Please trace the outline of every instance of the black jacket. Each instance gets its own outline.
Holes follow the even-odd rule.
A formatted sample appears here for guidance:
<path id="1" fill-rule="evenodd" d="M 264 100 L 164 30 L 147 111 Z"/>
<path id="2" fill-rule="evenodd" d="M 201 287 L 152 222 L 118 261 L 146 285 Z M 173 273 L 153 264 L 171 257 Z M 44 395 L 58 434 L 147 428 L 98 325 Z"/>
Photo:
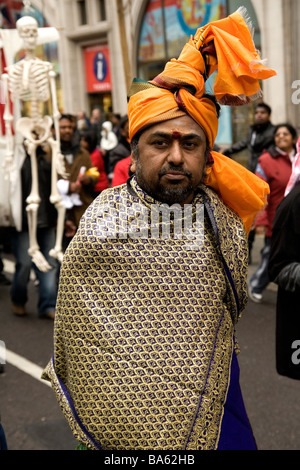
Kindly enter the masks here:
<path id="1" fill-rule="evenodd" d="M 113 149 L 109 152 L 109 172 L 112 173 L 116 164 L 117 163 L 124 158 L 127 158 L 131 153 L 131 149 L 130 145 L 126 139 L 125 138 L 121 138 L 118 145 Z"/>
<path id="2" fill-rule="evenodd" d="M 282 201 L 278 206 L 274 220 L 269 261 L 268 267 L 270 280 L 278 284 L 277 300 L 276 307 L 276 369 L 279 374 L 295 379 L 300 380 L 300 352 L 298 344 L 300 331 L 300 317 L 299 313 L 300 297 L 300 219 L 299 215 L 300 207 L 300 182 L 294 188 Z"/>
<path id="3" fill-rule="evenodd" d="M 38 172 L 39 188 L 39 195 L 41 199 L 38 211 L 37 226 L 39 228 L 46 228 L 55 227 L 57 222 L 57 212 L 54 206 L 50 203 L 51 185 L 51 162 L 47 159 L 41 147 L 37 147 Z M 21 172 L 22 196 L 22 230 L 28 231 L 27 215 L 26 208 L 27 206 L 26 199 L 29 195 L 31 191 L 32 180 L 31 169 L 31 163 L 29 155 L 27 153 Z"/>
<path id="4" fill-rule="evenodd" d="M 250 171 L 255 172 L 257 161 L 260 155 L 269 147 L 274 143 L 274 133 L 275 127 L 271 122 L 261 125 L 254 124 L 250 128 L 247 137 L 243 140 L 234 144 L 223 152 L 225 155 L 230 157 L 231 155 L 239 152 L 247 148 L 249 153 L 247 167 Z"/>

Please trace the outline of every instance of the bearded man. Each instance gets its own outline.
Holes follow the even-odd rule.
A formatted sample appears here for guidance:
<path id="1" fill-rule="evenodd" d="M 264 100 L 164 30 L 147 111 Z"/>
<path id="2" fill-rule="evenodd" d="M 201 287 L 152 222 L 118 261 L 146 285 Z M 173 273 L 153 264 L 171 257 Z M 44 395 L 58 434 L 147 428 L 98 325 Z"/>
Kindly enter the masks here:
<path id="1" fill-rule="evenodd" d="M 135 80 L 129 92 L 129 135 L 132 147 L 131 177 L 126 184 L 105 190 L 87 210 L 81 221 L 79 229 L 66 252 L 62 269 L 55 327 L 55 353 L 43 376 L 51 381 L 58 400 L 75 436 L 85 448 L 112 450 L 176 450 L 255 449 L 256 445 L 243 403 L 240 389 L 235 326 L 247 302 L 247 233 L 255 215 L 265 203 L 269 188 L 264 182 L 232 160 L 212 151 L 218 128 L 218 103 L 205 93 L 205 79 L 218 67 L 218 75 L 214 91 L 219 103 L 242 104 L 261 95 L 258 80 L 271 77 L 275 73 L 261 64 L 242 14 L 241 10 L 226 18 L 201 28 L 184 48 L 179 58 L 171 60 L 160 75 L 150 82 Z"/>

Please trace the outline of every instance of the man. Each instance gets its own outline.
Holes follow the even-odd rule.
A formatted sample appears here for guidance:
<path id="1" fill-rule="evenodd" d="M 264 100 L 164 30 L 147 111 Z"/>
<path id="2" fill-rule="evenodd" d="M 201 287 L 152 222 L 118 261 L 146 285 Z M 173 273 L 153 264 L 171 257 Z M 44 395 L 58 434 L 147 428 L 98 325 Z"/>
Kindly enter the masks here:
<path id="1" fill-rule="evenodd" d="M 72 115 L 64 114 L 60 116 L 59 127 L 61 147 L 61 151 L 64 156 L 66 171 L 69 175 L 69 180 L 64 180 L 60 179 L 58 183 L 62 195 L 69 197 L 71 202 L 68 206 L 67 215 L 67 238 L 74 234 L 79 224 L 80 219 L 86 209 L 93 200 L 92 194 L 95 181 L 92 177 L 86 174 L 85 171 L 81 174 L 81 168 L 83 167 L 87 170 L 92 167 L 91 159 L 89 152 L 80 146 L 80 142 L 74 138 L 74 125 Z M 71 197 L 76 194 L 79 197 Z"/>
<path id="2" fill-rule="evenodd" d="M 225 66 L 220 55 L 219 34 L 244 31 L 247 43 L 250 34 L 241 15 L 237 13 L 201 29 L 185 48 L 179 58 L 168 63 L 164 71 L 150 83 L 135 81 L 131 90 L 128 110 L 132 148 L 132 170 L 135 174 L 126 184 L 104 191 L 88 209 L 66 254 L 61 279 L 56 328 L 55 356 L 46 369 L 44 377 L 51 381 L 63 410 L 76 437 L 86 448 L 116 450 L 157 450 L 256 449 L 255 443 L 240 394 L 234 327 L 246 302 L 247 248 L 244 221 L 248 228 L 255 213 L 264 204 L 267 185 L 236 163 L 212 151 L 217 131 L 218 105 L 204 90 L 204 75 L 209 76 L 203 57 L 203 48 L 213 39 L 216 48 L 210 48 L 212 65 L 215 56 L 222 74 Z M 219 99 L 221 93 L 226 100 L 241 94 L 239 88 L 243 87 L 248 96 L 257 93 L 257 81 L 250 90 L 242 80 L 234 84 L 234 76 L 226 80 L 231 89 L 214 89 Z M 259 64 L 255 71 L 255 79 L 266 77 L 274 73 Z M 234 205 L 238 198 L 237 208 L 243 219 L 223 202 Z M 231 73 L 234 64 L 228 64 L 227 72 Z M 237 198 L 240 191 L 248 197 Z M 246 75 L 253 76 L 249 66 Z M 208 184 L 218 189 L 219 196 Z M 244 48 L 240 53 L 243 58 L 246 54 Z"/>
<path id="3" fill-rule="evenodd" d="M 117 163 L 121 161 L 130 156 L 131 152 L 130 144 L 129 139 L 129 128 L 128 115 L 122 117 L 119 128 L 120 136 L 119 141 L 117 146 L 109 152 L 109 171 L 110 179 L 112 179 L 114 175 L 114 170 Z"/>
<path id="4" fill-rule="evenodd" d="M 97 145 L 100 146 L 102 127 L 102 122 L 103 124 L 101 108 L 97 107 L 94 107 L 92 111 L 90 118 L 90 127 L 91 129 L 95 134 L 97 138 Z"/>
<path id="5" fill-rule="evenodd" d="M 254 119 L 254 123 L 250 128 L 247 137 L 243 140 L 234 144 L 233 146 L 223 151 L 223 154 L 229 157 L 247 148 L 249 153 L 247 167 L 250 171 L 255 172 L 256 167 L 259 156 L 274 143 L 274 134 L 275 126 L 270 122 L 271 112 L 271 107 L 264 103 L 260 103 L 256 105 Z"/>

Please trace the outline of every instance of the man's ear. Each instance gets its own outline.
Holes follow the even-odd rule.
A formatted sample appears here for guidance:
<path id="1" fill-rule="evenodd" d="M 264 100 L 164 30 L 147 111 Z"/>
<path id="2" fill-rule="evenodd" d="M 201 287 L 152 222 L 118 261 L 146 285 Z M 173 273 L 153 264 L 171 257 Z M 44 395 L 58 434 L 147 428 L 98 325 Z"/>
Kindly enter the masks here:
<path id="1" fill-rule="evenodd" d="M 132 152 L 131 157 L 130 171 L 133 173 L 135 173 L 136 169 L 136 160 Z"/>

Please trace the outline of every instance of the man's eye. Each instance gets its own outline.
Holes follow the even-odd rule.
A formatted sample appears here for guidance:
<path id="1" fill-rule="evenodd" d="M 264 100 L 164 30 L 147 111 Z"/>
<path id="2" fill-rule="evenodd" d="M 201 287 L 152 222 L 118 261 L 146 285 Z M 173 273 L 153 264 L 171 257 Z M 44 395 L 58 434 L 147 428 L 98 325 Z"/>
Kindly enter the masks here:
<path id="1" fill-rule="evenodd" d="M 195 142 L 187 142 L 189 141 L 183 143 L 183 147 L 187 149 L 194 149 L 196 146 Z"/>
<path id="2" fill-rule="evenodd" d="M 153 146 L 154 145 L 158 147 L 164 147 L 168 145 L 168 143 L 166 141 L 162 140 L 157 140 L 153 142 Z"/>

